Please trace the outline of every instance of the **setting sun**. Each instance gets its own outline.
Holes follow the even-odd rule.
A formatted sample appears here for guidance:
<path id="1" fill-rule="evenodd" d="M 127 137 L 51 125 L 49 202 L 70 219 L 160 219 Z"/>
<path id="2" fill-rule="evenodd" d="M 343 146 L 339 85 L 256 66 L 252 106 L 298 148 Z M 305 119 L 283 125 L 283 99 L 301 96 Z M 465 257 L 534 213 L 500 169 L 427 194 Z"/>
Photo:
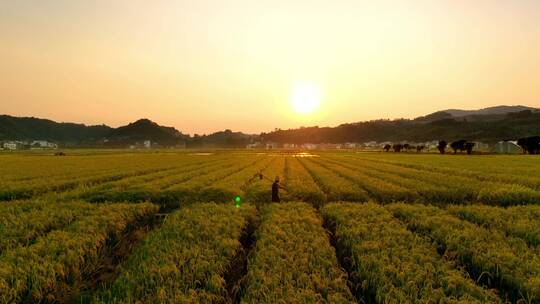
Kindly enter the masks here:
<path id="1" fill-rule="evenodd" d="M 294 87 L 291 98 L 292 105 L 295 112 L 301 114 L 309 114 L 313 112 L 319 108 L 321 101 L 321 93 L 319 88 L 312 84 L 299 84 Z"/>

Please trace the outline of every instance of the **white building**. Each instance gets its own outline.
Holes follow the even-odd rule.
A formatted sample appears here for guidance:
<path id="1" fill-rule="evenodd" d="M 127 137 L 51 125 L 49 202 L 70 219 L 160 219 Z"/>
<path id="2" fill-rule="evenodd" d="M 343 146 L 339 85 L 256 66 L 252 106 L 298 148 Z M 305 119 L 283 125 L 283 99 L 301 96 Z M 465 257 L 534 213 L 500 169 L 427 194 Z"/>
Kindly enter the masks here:
<path id="1" fill-rule="evenodd" d="M 143 143 L 144 148 L 149 149 L 150 149 L 152 145 L 150 140 L 145 140 Z"/>
<path id="2" fill-rule="evenodd" d="M 295 149 L 299 147 L 295 144 L 285 143 L 284 145 L 283 143 L 283 148 L 286 149 Z"/>
<path id="3" fill-rule="evenodd" d="M 342 145 L 340 144 L 324 143 L 320 143 L 322 144 L 318 144 L 316 148 L 319 149 L 342 149 Z"/>
<path id="4" fill-rule="evenodd" d="M 318 145 L 310 143 L 306 143 L 301 145 L 301 147 L 304 149 L 310 150 L 314 150 L 318 148 Z"/>
<path id="5" fill-rule="evenodd" d="M 478 151 L 489 151 L 490 149 L 489 144 L 480 142 L 475 142 L 474 141 L 475 145 L 474 149 Z"/>
<path id="6" fill-rule="evenodd" d="M 6 142 L 3 144 L 3 148 L 7 150 L 15 150 L 19 147 L 19 143 L 12 141 L 8 142 Z"/>
<path id="7" fill-rule="evenodd" d="M 267 142 L 266 145 L 266 149 L 268 150 L 272 149 L 276 149 L 278 148 L 278 144 L 274 142 Z"/>
<path id="8" fill-rule="evenodd" d="M 57 144 L 43 140 L 36 140 L 31 142 L 31 146 L 37 148 L 55 149 L 58 148 Z"/>
<path id="9" fill-rule="evenodd" d="M 246 145 L 246 149 L 253 149 L 262 148 L 262 144 L 259 142 L 254 142 L 256 143 L 251 143 Z"/>

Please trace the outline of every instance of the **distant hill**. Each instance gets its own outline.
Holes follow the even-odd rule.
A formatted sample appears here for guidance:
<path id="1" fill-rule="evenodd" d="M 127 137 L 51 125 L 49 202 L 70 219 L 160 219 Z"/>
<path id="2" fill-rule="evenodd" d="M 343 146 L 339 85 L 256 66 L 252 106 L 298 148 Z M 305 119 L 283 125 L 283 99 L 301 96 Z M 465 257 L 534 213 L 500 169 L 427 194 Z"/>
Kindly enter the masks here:
<path id="1" fill-rule="evenodd" d="M 444 110 L 413 119 L 380 120 L 343 124 L 336 127 L 313 127 L 274 131 L 257 135 L 252 135 L 226 130 L 207 135 L 186 135 L 174 128 L 162 126 L 148 119 L 141 119 L 122 127 L 114 128 L 104 125 L 93 126 L 71 123 L 59 123 L 49 120 L 30 117 L 16 117 L 0 114 L 0 140 L 48 140 L 58 143 L 62 146 L 123 148 L 150 140 L 154 146 L 169 147 L 184 145 L 195 148 L 214 147 L 220 148 L 245 147 L 246 144 L 261 140 L 282 143 L 324 143 L 404 141 L 422 142 L 436 140 L 452 141 L 458 139 L 463 139 L 487 142 L 495 142 L 505 139 L 515 139 L 527 136 L 540 135 L 540 109 L 521 106 L 499 106 L 476 110 Z"/>
<path id="2" fill-rule="evenodd" d="M 505 139 L 515 139 L 527 136 L 540 135 L 540 113 L 537 109 L 525 107 L 527 109 L 516 112 L 522 106 L 514 107 L 501 106 L 475 111 L 449 110 L 437 112 L 414 119 L 380 120 L 345 124 L 335 127 L 314 127 L 284 130 L 260 134 L 265 140 L 281 143 L 334 143 L 375 141 L 380 142 L 388 141 L 395 142 L 405 141 L 422 142 L 437 140 L 453 141 L 459 139 L 463 139 L 493 143 Z"/>
<path id="3" fill-rule="evenodd" d="M 58 123 L 50 120 L 31 117 L 16 117 L 5 115 L 0 115 L 0 140 L 44 140 L 60 142 L 94 142 L 104 137 L 112 131 L 112 128 L 104 125 L 91 126 L 87 126 L 83 124 L 67 123 Z"/>
<path id="4" fill-rule="evenodd" d="M 510 113 L 514 113 L 529 110 L 533 112 L 538 112 L 540 109 L 531 107 L 518 105 L 516 106 L 511 106 L 501 105 L 503 106 L 498 106 L 485 108 L 477 110 L 467 110 L 451 109 L 440 111 L 445 112 L 450 114 L 454 117 L 461 117 L 475 115 L 502 115 Z"/>
<path id="5" fill-rule="evenodd" d="M 500 106 L 490 107 L 477 110 L 466 110 L 452 109 L 440 111 L 424 116 L 416 118 L 415 121 L 420 122 L 430 122 L 443 119 L 468 120 L 470 121 L 475 120 L 484 121 L 505 119 L 506 114 L 522 112 L 523 111 L 530 111 L 533 113 L 540 113 L 540 109 L 536 108 L 518 105 L 519 106 L 509 106 L 504 105 Z"/>
<path id="6" fill-rule="evenodd" d="M 190 137 L 181 133 L 181 132 L 174 128 L 161 126 L 154 122 L 148 119 L 141 119 L 129 124 L 112 130 L 106 135 L 107 145 L 109 146 L 131 144 L 141 142 L 148 140 L 166 146 L 173 146 L 181 143 L 185 143 Z"/>
<path id="7" fill-rule="evenodd" d="M 141 119 L 127 125 L 115 128 L 104 125 L 94 126 L 87 126 L 83 124 L 65 123 L 58 123 L 50 120 L 31 117 L 16 117 L 5 115 L 0 115 L 0 140 L 19 140 L 23 141 L 40 140 L 46 140 L 58 143 L 65 147 L 98 147 L 125 148 L 131 145 L 140 144 L 147 140 L 151 141 L 153 146 L 172 147 L 184 144 L 189 147 L 242 147 L 258 138 L 257 136 L 227 130 L 207 135 L 197 135 L 192 137 L 182 133 L 173 127 L 162 126 L 148 119 Z"/>
<path id="8" fill-rule="evenodd" d="M 245 134 L 241 132 L 234 132 L 228 129 L 227 130 L 218 132 L 203 136 L 195 135 L 190 141 L 190 146 L 195 147 L 244 147 L 248 144 L 256 140 L 258 140 L 258 136 L 251 135 Z"/>

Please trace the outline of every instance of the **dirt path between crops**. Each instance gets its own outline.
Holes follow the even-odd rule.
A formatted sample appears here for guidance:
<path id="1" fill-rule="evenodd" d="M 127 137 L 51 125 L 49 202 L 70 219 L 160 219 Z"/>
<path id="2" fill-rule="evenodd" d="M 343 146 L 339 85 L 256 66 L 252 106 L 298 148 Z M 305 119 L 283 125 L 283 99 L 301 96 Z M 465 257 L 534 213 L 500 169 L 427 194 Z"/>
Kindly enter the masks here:
<path id="1" fill-rule="evenodd" d="M 59 301 L 63 303 L 89 303 L 93 295 L 100 291 L 103 287 L 111 284 L 117 279 L 121 272 L 121 266 L 129 257 L 142 240 L 154 229 L 156 229 L 162 224 L 162 220 L 158 220 L 154 218 L 149 221 L 138 226 L 132 229 L 117 241 L 107 246 L 97 264 L 93 267 L 91 272 L 87 273 L 84 280 L 72 289 L 70 293 L 65 295 L 65 301 Z"/>
<path id="2" fill-rule="evenodd" d="M 339 252 L 337 246 L 337 241 L 335 237 L 335 229 L 334 224 L 329 222 L 323 218 L 318 209 L 317 211 L 322 220 L 323 226 L 328 233 L 329 237 L 329 241 L 334 250 L 340 267 L 346 272 L 347 276 L 347 285 L 352 294 L 360 303 L 364 303 L 363 299 L 365 298 L 360 285 L 354 283 L 351 279 L 351 271 L 353 271 L 351 266 L 349 257 L 344 254 Z M 373 302 L 367 301 L 368 304 Z"/>
<path id="3" fill-rule="evenodd" d="M 239 303 L 241 298 L 241 290 L 245 276 L 247 275 L 248 267 L 248 256 L 252 249 L 254 248 L 256 240 L 255 241 L 254 233 L 259 226 L 258 219 L 250 221 L 244 230 L 240 241 L 242 245 L 231 263 L 228 271 L 224 276 L 227 286 L 230 302 L 231 303 Z"/>

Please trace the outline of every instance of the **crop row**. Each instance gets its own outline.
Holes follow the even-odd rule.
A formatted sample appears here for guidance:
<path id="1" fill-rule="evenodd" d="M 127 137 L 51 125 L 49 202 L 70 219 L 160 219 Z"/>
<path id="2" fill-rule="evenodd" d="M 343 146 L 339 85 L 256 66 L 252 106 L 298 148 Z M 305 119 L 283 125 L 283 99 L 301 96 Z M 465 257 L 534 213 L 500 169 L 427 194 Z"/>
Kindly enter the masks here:
<path id="1" fill-rule="evenodd" d="M 358 298 L 364 302 L 371 303 L 491 303 L 501 302 L 495 294 L 478 286 L 461 271 L 457 270 L 454 264 L 439 256 L 436 248 L 428 239 L 420 237 L 409 231 L 382 206 L 372 203 L 359 204 L 351 203 L 330 203 L 321 210 L 327 224 L 333 232 L 339 257 L 351 274 L 352 283 L 359 289 L 355 291 Z"/>
<path id="2" fill-rule="evenodd" d="M 325 167 L 311 160 L 304 159 L 300 160 L 300 162 L 311 175 L 313 179 L 326 195 L 328 201 L 367 201 L 369 197 L 367 192 L 356 184 L 348 179 L 339 175 Z"/>
<path id="3" fill-rule="evenodd" d="M 210 173 L 234 166 L 236 161 L 225 161 L 221 159 L 214 159 L 201 163 L 189 163 L 177 168 L 146 174 L 137 175 L 119 180 L 101 184 L 96 186 L 77 189 L 68 195 L 82 198 L 88 201 L 96 202 L 109 201 L 121 201 L 140 202 L 155 199 L 159 196 L 159 193 L 165 189 L 187 181 L 195 177 L 200 177 Z"/>
<path id="4" fill-rule="evenodd" d="M 540 177 L 536 174 L 537 170 L 536 161 L 532 158 L 509 156 L 487 156 L 468 158 L 439 157 L 438 155 L 424 155 L 423 157 L 403 155 L 398 158 L 378 154 L 380 155 L 363 155 L 355 157 L 370 160 L 381 163 L 388 163 L 402 166 L 447 174 L 456 174 L 457 171 L 462 176 L 483 180 L 515 184 L 519 184 L 540 190 Z M 501 166 L 502 162 L 506 165 Z"/>
<path id="5" fill-rule="evenodd" d="M 54 158 L 42 156 L 38 157 L 28 157 L 26 162 L 5 163 L 6 167 L 14 167 L 14 173 L 9 174 L 0 181 L 0 200 L 27 199 L 48 192 L 59 192 L 69 190 L 81 186 L 88 186 L 122 179 L 126 177 L 135 176 L 181 167 L 186 164 L 200 162 L 201 159 L 184 156 L 168 157 L 148 155 L 129 155 L 122 155 L 91 157 L 86 158 L 80 157 Z M 50 167 L 55 163 L 58 167 Z M 44 168 L 50 169 L 45 172 Z"/>
<path id="6" fill-rule="evenodd" d="M 31 245 L 8 250 L 0 256 L 0 303 L 39 302 L 66 302 L 74 291 L 83 283 L 85 277 L 94 272 L 99 267 L 99 263 L 102 253 L 107 249 L 107 243 L 121 238 L 124 233 L 133 226 L 148 221 L 149 217 L 157 211 L 157 207 L 151 204 L 140 204 L 134 205 L 128 204 L 98 205 L 94 211 L 74 221 L 62 229 L 53 231 L 35 239 Z"/>
<path id="7" fill-rule="evenodd" d="M 81 192 L 80 197 L 86 200 L 95 202 L 110 201 L 123 201 L 136 202 L 151 201 L 159 204 L 167 209 L 176 208 L 181 203 L 192 201 L 207 202 L 211 201 L 224 202 L 233 199 L 231 192 L 227 189 L 212 186 L 226 179 L 231 179 L 238 175 L 244 170 L 255 170 L 251 169 L 264 163 L 268 160 L 262 157 L 251 156 L 240 159 L 233 158 L 196 166 L 188 166 L 180 170 L 175 170 L 169 174 L 157 177 L 152 181 L 143 176 L 135 180 L 127 180 L 109 185 L 103 185 L 97 188 L 91 188 Z"/>
<path id="8" fill-rule="evenodd" d="M 478 201 L 490 204 L 499 205 L 534 204 L 540 200 L 540 191 L 535 190 L 519 184 L 506 184 L 498 182 L 484 181 L 463 176 L 459 176 L 459 171 L 454 174 L 444 174 L 437 172 L 427 171 L 369 160 L 346 157 L 338 157 L 325 160 L 340 168 L 336 171 L 341 172 L 343 167 L 347 170 L 355 170 L 358 175 L 365 174 L 370 176 L 372 181 L 363 183 L 373 183 L 373 180 L 382 179 L 386 182 L 394 184 L 408 189 L 416 194 L 405 199 L 395 199 L 387 192 L 394 193 L 390 187 L 381 186 L 378 192 L 374 192 L 373 197 L 380 201 L 402 200 L 413 201 L 419 200 L 424 202 L 435 201 L 443 203 L 459 203 L 469 201 Z"/>
<path id="9" fill-rule="evenodd" d="M 414 199 L 416 193 L 410 189 L 405 187 L 408 185 L 400 185 L 395 183 L 391 183 L 383 176 L 380 178 L 372 175 L 368 175 L 364 170 L 358 170 L 353 167 L 348 167 L 336 162 L 330 161 L 326 158 L 321 160 L 313 160 L 313 162 L 323 167 L 337 175 L 347 179 L 366 191 L 370 197 L 382 202 L 393 201 L 408 201 Z"/>
<path id="10" fill-rule="evenodd" d="M 460 175 L 458 171 L 453 174 L 444 174 L 437 172 L 421 170 L 363 160 L 354 164 L 363 170 L 374 170 L 378 172 L 386 173 L 390 182 L 394 179 L 403 178 L 416 182 L 416 188 L 420 188 L 419 192 L 423 195 L 424 201 L 434 201 L 448 203 L 471 201 L 480 201 L 491 204 L 509 205 L 514 204 L 533 203 L 540 197 L 540 193 L 524 186 L 512 184 L 505 184 L 489 181 L 482 181 Z M 421 188 L 428 186 L 432 186 L 445 189 L 443 191 L 431 192 L 422 191 Z"/>
<path id="11" fill-rule="evenodd" d="M 80 186 L 88 186 L 121 179 L 129 176 L 145 174 L 158 171 L 164 170 L 166 169 L 147 169 L 149 170 L 118 171 L 105 171 L 91 175 L 82 177 L 73 177 L 56 181 L 54 178 L 43 177 L 39 182 L 32 182 L 21 185 L 8 185 L 0 190 L 0 201 L 16 200 L 29 199 L 45 193 L 56 192 L 61 192 L 73 189 Z"/>
<path id="12" fill-rule="evenodd" d="M 94 211 L 97 207 L 92 204 L 79 202 L 59 203 L 53 203 L 42 201 L 18 201 L 0 204 L 0 253 L 21 246 L 27 246 L 39 236 L 53 230 L 62 228 L 82 216 Z"/>
<path id="13" fill-rule="evenodd" d="M 237 208 L 231 205 L 217 205 L 210 202 L 185 207 L 169 215 L 162 226 L 148 235 L 141 243 L 121 268 L 121 273 L 114 283 L 95 297 L 93 302 L 100 303 L 220 303 L 227 302 L 228 296 L 227 283 L 225 277 L 235 256 L 243 249 L 240 240 L 249 222 L 254 220 L 256 209 L 248 205 Z"/>
<path id="14" fill-rule="evenodd" d="M 402 171 L 409 171 L 407 170 L 393 170 L 384 168 L 384 166 L 371 167 L 365 162 L 353 162 L 345 160 L 338 160 L 328 159 L 327 162 L 338 172 L 345 172 L 342 174 L 348 174 L 349 178 L 358 180 L 358 175 L 362 175 L 361 183 L 365 187 L 370 190 L 370 196 L 380 202 L 403 201 L 415 202 L 413 201 L 435 201 L 443 203 L 461 202 L 467 200 L 467 192 L 462 191 L 450 188 L 446 185 L 436 185 L 422 174 L 413 178 L 409 176 L 405 176 Z M 387 185 L 376 186 L 381 182 L 374 182 L 382 179 Z"/>
<path id="15" fill-rule="evenodd" d="M 263 207 L 261 214 L 261 224 L 255 234 L 256 242 L 254 250 L 248 261 L 248 272 L 245 278 L 242 294 L 241 303 L 352 303 L 354 300 L 347 286 L 346 274 L 339 268 L 334 250 L 330 244 L 328 236 L 322 226 L 322 222 L 312 207 L 305 203 L 292 203 L 270 204 Z"/>
<path id="16" fill-rule="evenodd" d="M 3 177 L 2 182 L 2 186 L 19 183 L 30 182 L 47 182 L 42 179 L 48 177 L 54 180 L 66 180 L 97 173 L 105 171 L 113 171 L 142 170 L 159 167 L 164 168 L 172 167 L 187 162 L 192 162 L 203 161 L 203 158 L 182 154 L 146 153 L 132 154 L 134 153 L 117 153 L 106 155 L 93 155 L 58 157 L 50 156 L 35 156 L 13 155 L 2 159 L 3 166 L 0 169 L 0 175 Z"/>
<path id="17" fill-rule="evenodd" d="M 274 166 L 276 159 L 271 157 L 263 157 L 262 159 L 248 166 L 244 166 L 232 173 L 225 175 L 218 179 L 216 179 L 202 190 L 203 195 L 208 199 L 217 202 L 232 202 L 236 196 L 244 197 L 248 188 L 256 180 L 256 173 L 265 171 L 270 167 Z"/>
<path id="18" fill-rule="evenodd" d="M 284 173 L 285 177 L 284 184 L 288 191 L 289 197 L 294 200 L 308 202 L 312 203 L 315 206 L 321 206 L 326 200 L 326 195 L 319 187 L 305 168 L 299 161 L 297 157 L 285 157 L 285 166 Z"/>
<path id="19" fill-rule="evenodd" d="M 536 246 L 540 246 L 540 206 L 535 205 L 525 206 L 516 206 L 505 208 L 482 205 L 462 205 L 458 206 L 448 206 L 448 212 L 460 218 L 485 227 L 503 232 L 507 235 L 521 238 L 526 241 L 529 245 Z"/>
<path id="20" fill-rule="evenodd" d="M 503 295 L 514 301 L 522 300 L 526 303 L 540 303 L 540 257 L 537 250 L 529 247 L 526 242 L 521 239 L 508 236 L 496 230 L 489 230 L 453 216 L 446 211 L 435 207 L 420 205 L 409 205 L 400 203 L 389 205 L 388 209 L 398 218 L 406 224 L 410 230 L 429 237 L 439 244 L 446 256 L 455 257 L 461 264 L 465 266 L 471 276 L 478 281 L 489 286 L 499 289 Z"/>

